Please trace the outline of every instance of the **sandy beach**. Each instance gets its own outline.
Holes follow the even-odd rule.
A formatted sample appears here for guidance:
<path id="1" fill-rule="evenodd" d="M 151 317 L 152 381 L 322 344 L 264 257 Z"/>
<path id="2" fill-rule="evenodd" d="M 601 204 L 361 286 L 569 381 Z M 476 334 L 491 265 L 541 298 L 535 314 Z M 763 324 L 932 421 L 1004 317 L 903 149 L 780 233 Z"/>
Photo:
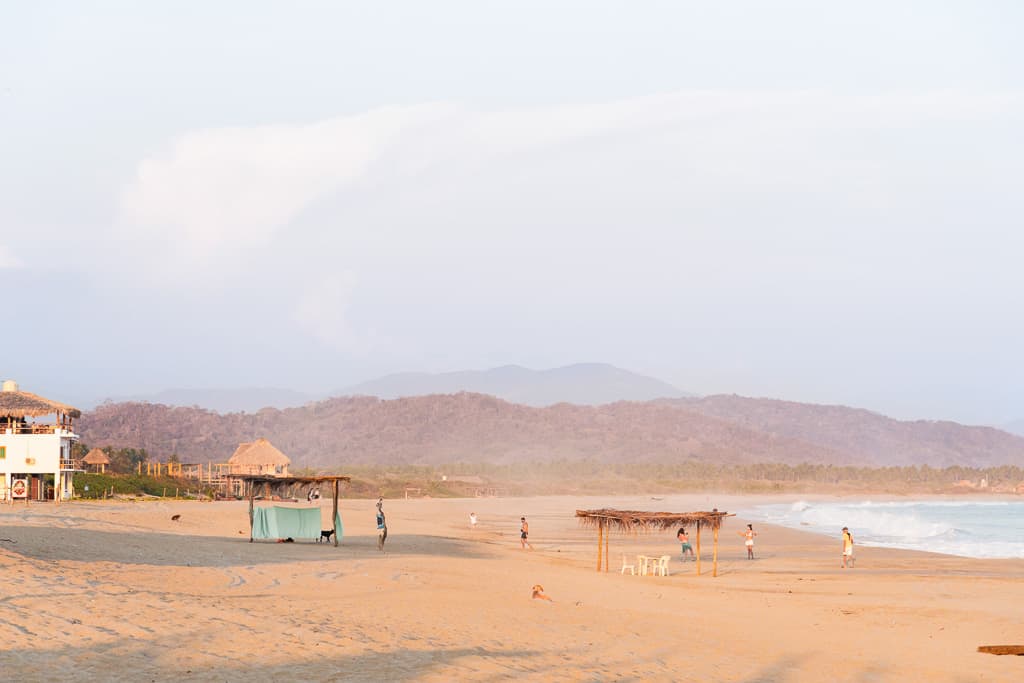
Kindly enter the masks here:
<path id="1" fill-rule="evenodd" d="M 1024 561 L 969 559 L 906 551 L 859 547 L 856 569 L 839 569 L 839 540 L 760 524 L 755 562 L 744 560 L 740 517 L 730 518 L 723 531 L 718 578 L 710 577 L 710 534 L 704 537 L 705 576 L 696 577 L 694 562 L 681 563 L 672 533 L 611 537 L 611 573 L 596 573 L 596 536 L 573 519 L 574 509 L 604 506 L 655 510 L 660 503 L 645 497 L 385 501 L 390 533 L 385 554 L 377 552 L 372 500 L 342 500 L 346 534 L 340 545 L 249 543 L 245 502 L 114 501 L 0 506 L 0 636 L 4 642 L 0 665 L 8 676 L 30 681 L 167 680 L 223 681 L 284 679 L 305 681 L 494 680 L 895 681 L 1024 681 L 1024 658 L 976 654 L 979 644 L 1024 644 Z M 668 578 L 619 575 L 622 556 L 672 554 Z M 693 510 L 748 508 L 750 498 L 701 494 L 672 500 Z M 519 549 L 518 516 L 530 519 L 533 552 Z M 540 583 L 555 602 L 531 600 L 530 586 Z M 469 529 L 469 512 L 479 515 L 479 529 Z"/>

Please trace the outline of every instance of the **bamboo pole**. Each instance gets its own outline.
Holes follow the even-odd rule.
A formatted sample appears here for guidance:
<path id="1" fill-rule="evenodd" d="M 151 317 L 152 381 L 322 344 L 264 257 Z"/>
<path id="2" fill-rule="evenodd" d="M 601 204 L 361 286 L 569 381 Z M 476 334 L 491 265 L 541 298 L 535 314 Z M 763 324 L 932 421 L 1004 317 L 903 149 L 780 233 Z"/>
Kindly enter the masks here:
<path id="1" fill-rule="evenodd" d="M 250 530 L 250 543 L 252 543 L 254 539 L 254 498 L 255 486 L 251 484 L 249 494 L 249 508 Z"/>
<path id="2" fill-rule="evenodd" d="M 698 577 L 701 573 L 701 523 L 699 520 L 697 523 L 696 548 L 696 571 Z"/>
<path id="3" fill-rule="evenodd" d="M 598 526 L 599 535 L 598 542 L 597 565 L 597 571 L 600 572 L 602 567 L 602 550 L 604 527 L 603 520 L 600 520 Z"/>
<path id="4" fill-rule="evenodd" d="M 332 527 L 334 531 L 334 547 L 338 546 L 337 512 L 338 508 L 339 486 L 339 481 L 335 480 L 333 483 L 332 510 Z"/>
<path id="5" fill-rule="evenodd" d="M 713 577 L 717 577 L 717 566 L 718 546 L 719 528 L 715 527 L 713 530 Z"/>
<path id="6" fill-rule="evenodd" d="M 608 571 L 608 541 L 611 537 L 611 528 L 609 525 L 607 533 L 606 532 L 604 536 L 604 572 L 607 573 Z"/>

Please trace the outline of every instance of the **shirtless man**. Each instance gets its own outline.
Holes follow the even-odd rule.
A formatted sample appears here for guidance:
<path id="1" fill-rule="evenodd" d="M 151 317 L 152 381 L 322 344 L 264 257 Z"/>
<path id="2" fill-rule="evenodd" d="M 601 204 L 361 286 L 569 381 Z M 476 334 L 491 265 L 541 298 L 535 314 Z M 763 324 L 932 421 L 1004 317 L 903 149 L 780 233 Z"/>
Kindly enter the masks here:
<path id="1" fill-rule="evenodd" d="M 695 559 L 695 554 L 691 544 L 690 543 L 688 534 L 685 528 L 680 528 L 677 533 L 677 538 L 681 544 L 681 552 L 682 560 L 686 560 L 686 552 L 690 553 L 691 558 Z"/>
<path id="2" fill-rule="evenodd" d="M 527 547 L 531 550 L 533 550 L 532 546 L 528 540 L 529 530 L 529 526 L 527 521 L 525 517 L 521 517 L 521 548 L 525 550 Z"/>

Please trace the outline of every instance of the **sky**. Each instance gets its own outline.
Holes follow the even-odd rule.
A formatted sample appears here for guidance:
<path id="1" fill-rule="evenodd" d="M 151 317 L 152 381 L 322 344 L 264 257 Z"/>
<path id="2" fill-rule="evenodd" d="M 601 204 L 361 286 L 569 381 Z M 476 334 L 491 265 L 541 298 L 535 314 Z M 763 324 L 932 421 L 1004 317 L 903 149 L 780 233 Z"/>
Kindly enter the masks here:
<path id="1" fill-rule="evenodd" d="M 0 291 L 8 323 L 0 340 L 0 375 L 49 398 L 81 402 L 179 387 L 220 388 L 267 386 L 323 393 L 392 372 L 482 369 L 511 363 L 542 369 L 580 362 L 604 362 L 654 376 L 694 393 L 731 393 L 860 406 L 898 417 L 996 424 L 1024 417 L 1022 172 L 1024 168 L 1024 48 L 1016 37 L 1024 12 L 1017 2 L 775 2 L 187 2 L 0 2 Z"/>

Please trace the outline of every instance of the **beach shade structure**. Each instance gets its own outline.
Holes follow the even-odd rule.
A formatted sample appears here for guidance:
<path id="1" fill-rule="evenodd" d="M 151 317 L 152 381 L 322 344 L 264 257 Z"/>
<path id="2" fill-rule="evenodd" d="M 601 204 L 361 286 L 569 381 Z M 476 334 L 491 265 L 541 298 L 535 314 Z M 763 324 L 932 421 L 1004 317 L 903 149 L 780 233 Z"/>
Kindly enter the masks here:
<path id="1" fill-rule="evenodd" d="M 92 448 L 83 459 L 82 462 L 90 467 L 94 472 L 101 473 L 105 473 L 105 467 L 111 463 L 110 459 L 105 452 L 98 448 Z"/>
<path id="2" fill-rule="evenodd" d="M 584 526 L 590 526 L 598 528 L 598 554 L 597 571 L 602 571 L 602 554 L 604 571 L 608 571 L 609 538 L 612 530 L 629 533 L 648 533 L 654 531 L 662 531 L 682 526 L 692 526 L 696 528 L 696 571 L 699 576 L 701 572 L 701 529 L 708 526 L 713 532 L 713 576 L 717 576 L 717 556 L 719 531 L 724 517 L 735 516 L 722 511 L 677 513 L 618 510 L 604 508 L 592 510 L 576 510 L 575 515 Z"/>
<path id="3" fill-rule="evenodd" d="M 339 483 L 351 481 L 349 476 L 331 475 L 305 477 L 289 476 L 240 475 L 240 479 L 248 491 L 250 531 L 250 540 L 288 537 L 297 538 L 318 539 L 321 534 L 319 498 L 321 485 L 330 486 L 332 496 L 332 516 L 333 544 L 337 547 L 343 530 L 338 510 Z M 316 504 L 303 507 L 263 506 L 257 509 L 254 503 L 258 494 L 264 502 L 280 501 L 309 502 Z"/>

